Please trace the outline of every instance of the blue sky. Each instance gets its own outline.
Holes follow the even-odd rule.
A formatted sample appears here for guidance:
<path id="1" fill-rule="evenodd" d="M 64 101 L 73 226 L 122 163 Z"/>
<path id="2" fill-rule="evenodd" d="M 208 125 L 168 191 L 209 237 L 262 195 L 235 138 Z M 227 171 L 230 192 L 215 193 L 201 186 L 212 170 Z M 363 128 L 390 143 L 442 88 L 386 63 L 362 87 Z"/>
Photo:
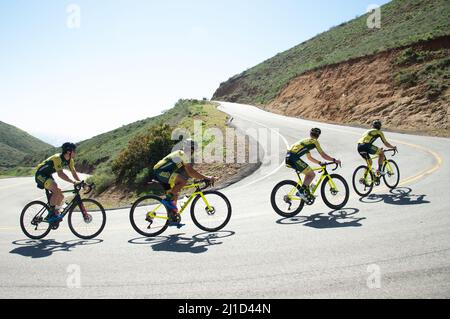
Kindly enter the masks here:
<path id="1" fill-rule="evenodd" d="M 385 4 L 388 0 L 321 0 L 311 1 L 291 0 L 247 1 L 183 0 L 163 1 L 141 0 L 75 0 L 71 1 L 49 0 L 0 0 L 0 120 L 19 127 L 53 144 L 59 144 L 66 140 L 79 141 L 141 119 L 160 114 L 161 110 L 168 109 L 180 98 L 210 98 L 220 83 L 235 75 L 336 25 L 365 13 L 370 4 Z M 80 28 L 67 28 L 68 15 L 67 9 L 70 4 L 76 4 L 80 9 Z"/>

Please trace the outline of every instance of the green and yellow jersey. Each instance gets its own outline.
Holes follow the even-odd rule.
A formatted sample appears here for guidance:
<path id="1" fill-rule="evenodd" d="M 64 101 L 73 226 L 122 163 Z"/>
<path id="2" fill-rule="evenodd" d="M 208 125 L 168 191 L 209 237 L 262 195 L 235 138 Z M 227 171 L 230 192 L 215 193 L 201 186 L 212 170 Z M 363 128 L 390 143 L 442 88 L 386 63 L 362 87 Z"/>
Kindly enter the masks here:
<path id="1" fill-rule="evenodd" d="M 75 166 L 73 158 L 68 161 L 67 161 L 62 154 L 56 154 L 39 164 L 36 168 L 36 174 L 39 175 L 50 177 L 55 173 L 63 170 L 63 168 L 67 167 L 71 170 L 75 170 Z"/>
<path id="2" fill-rule="evenodd" d="M 379 138 L 381 138 L 383 142 L 383 143 L 387 144 L 387 141 L 382 131 L 374 129 L 367 131 L 363 136 L 358 142 L 358 144 L 372 144 Z"/>
<path id="3" fill-rule="evenodd" d="M 186 164 L 190 163 L 190 161 L 187 155 L 181 150 L 173 152 L 160 161 L 154 166 L 154 171 L 174 172 L 178 170 L 184 166 Z"/>
<path id="4" fill-rule="evenodd" d="M 291 146 L 291 147 L 288 152 L 295 154 L 299 157 L 303 156 L 309 153 L 314 149 L 318 149 L 316 150 L 320 153 L 323 153 L 323 151 L 318 140 L 316 139 L 311 138 L 307 138 Z"/>

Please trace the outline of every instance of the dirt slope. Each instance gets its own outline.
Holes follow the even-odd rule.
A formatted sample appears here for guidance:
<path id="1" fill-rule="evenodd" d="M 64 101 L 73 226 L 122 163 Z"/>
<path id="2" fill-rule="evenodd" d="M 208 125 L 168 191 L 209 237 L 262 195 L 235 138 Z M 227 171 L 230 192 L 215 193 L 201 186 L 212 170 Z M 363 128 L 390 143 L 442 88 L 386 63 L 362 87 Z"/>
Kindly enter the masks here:
<path id="1" fill-rule="evenodd" d="M 269 105 L 264 108 L 277 113 L 309 119 L 354 125 L 367 125 L 375 118 L 381 118 L 389 129 L 445 136 L 450 136 L 449 119 L 450 92 L 449 88 L 450 66 L 450 37 L 445 37 L 406 48 L 392 50 L 368 57 L 360 58 L 308 72 L 289 82 Z"/>

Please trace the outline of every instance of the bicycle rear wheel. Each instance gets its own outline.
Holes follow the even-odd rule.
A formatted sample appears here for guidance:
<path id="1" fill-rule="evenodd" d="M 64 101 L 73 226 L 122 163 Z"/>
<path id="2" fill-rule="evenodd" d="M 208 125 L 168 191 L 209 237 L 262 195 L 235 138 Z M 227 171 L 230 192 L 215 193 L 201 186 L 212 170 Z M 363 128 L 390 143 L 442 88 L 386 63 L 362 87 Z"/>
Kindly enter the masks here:
<path id="1" fill-rule="evenodd" d="M 383 164 L 383 178 L 385 183 L 387 187 L 391 189 L 395 189 L 398 185 L 400 181 L 400 171 L 398 166 L 395 161 L 391 160 L 389 160 Z"/>
<path id="2" fill-rule="evenodd" d="M 49 212 L 49 208 L 47 204 L 39 201 L 33 201 L 25 206 L 21 213 L 20 220 L 20 225 L 22 230 L 25 235 L 31 239 L 41 239 L 48 235 L 51 230 L 51 225 L 43 220 L 46 218 Z"/>
<path id="3" fill-rule="evenodd" d="M 288 180 L 281 182 L 274 187 L 271 194 L 271 203 L 273 208 L 277 214 L 283 217 L 288 218 L 294 217 L 300 213 L 304 207 L 305 203 L 297 194 L 299 190 L 296 182 Z"/>
<path id="4" fill-rule="evenodd" d="M 138 199 L 133 205 L 130 211 L 130 222 L 134 230 L 141 235 L 147 237 L 154 237 L 163 233 L 169 227 L 169 217 L 167 208 L 161 203 L 161 198 L 150 195 Z"/>
<path id="5" fill-rule="evenodd" d="M 106 222 L 106 214 L 104 209 L 101 204 L 94 200 L 88 199 L 82 199 L 79 203 L 74 206 L 69 213 L 68 217 L 68 221 L 69 227 L 73 234 L 78 237 L 82 239 L 92 239 L 98 236 L 103 230 L 105 226 Z"/>
<path id="6" fill-rule="evenodd" d="M 341 176 L 337 174 L 331 174 L 330 178 L 326 178 L 323 182 L 321 188 L 321 194 L 324 201 L 326 205 L 332 209 L 337 210 L 342 209 L 347 204 L 349 197 L 349 187 L 345 179 Z"/>
<path id="7" fill-rule="evenodd" d="M 203 197 L 199 195 L 193 200 L 191 207 L 191 216 L 194 223 L 198 228 L 207 232 L 215 232 L 224 228 L 230 220 L 232 212 L 231 204 L 226 196 L 219 192 L 215 191 L 208 191 L 203 193 Z"/>
<path id="8" fill-rule="evenodd" d="M 353 187 L 355 191 L 359 196 L 363 197 L 367 197 L 372 191 L 374 186 L 375 180 L 372 171 L 371 172 L 367 166 L 359 166 L 355 171 L 352 179 Z"/>

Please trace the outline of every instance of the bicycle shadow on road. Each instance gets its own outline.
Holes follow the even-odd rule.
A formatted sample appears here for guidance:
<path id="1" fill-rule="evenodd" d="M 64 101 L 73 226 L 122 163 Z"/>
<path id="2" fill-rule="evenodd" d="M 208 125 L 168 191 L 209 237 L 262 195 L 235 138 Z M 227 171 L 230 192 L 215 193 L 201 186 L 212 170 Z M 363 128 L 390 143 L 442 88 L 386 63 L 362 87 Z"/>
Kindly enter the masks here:
<path id="1" fill-rule="evenodd" d="M 368 204 L 375 203 L 383 202 L 387 204 L 402 206 L 405 205 L 415 205 L 428 204 L 432 202 L 424 199 L 427 195 L 416 195 L 412 194 L 412 189 L 408 187 L 404 187 L 402 188 L 398 188 L 390 191 L 390 194 L 372 194 L 365 198 L 361 198 L 360 202 Z"/>
<path id="2" fill-rule="evenodd" d="M 52 239 L 47 240 L 21 240 L 13 241 L 12 244 L 21 246 L 10 251 L 11 254 L 17 254 L 25 257 L 29 257 L 34 259 L 50 257 L 52 255 L 56 252 L 71 252 L 75 248 L 80 246 L 101 244 L 104 241 L 99 239 L 87 240 L 73 240 L 62 242 L 58 242 Z"/>
<path id="3" fill-rule="evenodd" d="M 230 231 L 218 231 L 220 232 L 208 233 L 200 233 L 190 238 L 188 237 L 183 237 L 184 233 L 166 236 L 160 236 L 151 238 L 143 237 L 132 239 L 128 241 L 130 244 L 141 245 L 150 245 L 153 251 L 162 251 L 180 253 L 202 254 L 208 251 L 209 247 L 223 244 L 223 241 L 219 241 L 222 239 L 234 236 L 236 232 Z"/>
<path id="4" fill-rule="evenodd" d="M 277 221 L 278 224 L 284 225 L 301 224 L 305 226 L 320 229 L 338 228 L 349 227 L 360 227 L 363 225 L 359 222 L 367 218 L 363 217 L 352 217 L 360 212 L 360 210 L 356 208 L 342 208 L 344 209 L 332 211 L 327 214 L 320 213 L 309 216 L 300 216 L 289 218 L 284 218 Z"/>

